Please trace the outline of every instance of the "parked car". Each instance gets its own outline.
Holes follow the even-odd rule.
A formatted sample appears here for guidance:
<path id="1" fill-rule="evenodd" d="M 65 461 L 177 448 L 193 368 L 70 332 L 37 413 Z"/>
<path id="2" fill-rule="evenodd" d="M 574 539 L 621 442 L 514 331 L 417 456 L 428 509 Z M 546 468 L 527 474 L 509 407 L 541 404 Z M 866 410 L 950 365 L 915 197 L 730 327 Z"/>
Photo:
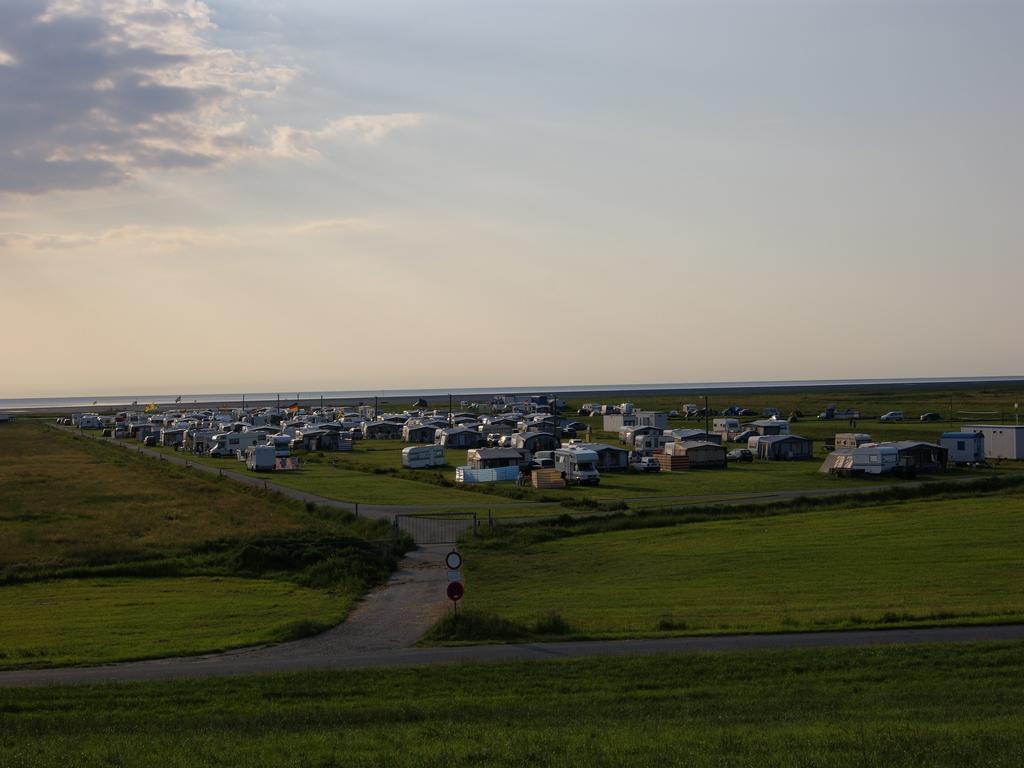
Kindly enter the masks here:
<path id="1" fill-rule="evenodd" d="M 534 459 L 529 463 L 528 467 L 531 472 L 538 469 L 555 469 L 555 461 L 551 458 L 544 458 L 542 459 Z"/>
<path id="2" fill-rule="evenodd" d="M 755 417 L 759 415 L 755 409 L 749 408 L 742 408 L 738 411 L 737 415 L 741 417 Z"/>
<path id="3" fill-rule="evenodd" d="M 679 414 L 680 415 L 678 410 L 670 410 L 668 413 L 668 418 L 679 418 Z"/>
<path id="4" fill-rule="evenodd" d="M 726 457 L 727 461 L 748 462 L 753 462 L 753 452 L 745 448 L 738 448 L 727 452 Z"/>
<path id="5" fill-rule="evenodd" d="M 758 434 L 756 430 L 746 430 L 739 433 L 733 440 L 733 442 L 744 444 L 746 444 L 750 437 L 756 436 Z"/>
<path id="6" fill-rule="evenodd" d="M 920 415 L 919 419 L 923 422 L 932 422 L 941 421 L 942 419 L 941 415 L 937 413 L 933 412 L 927 412 Z"/>
<path id="7" fill-rule="evenodd" d="M 904 419 L 904 415 L 902 411 L 891 411 L 882 415 L 879 419 L 880 422 L 885 423 L 889 423 L 902 422 Z"/>
<path id="8" fill-rule="evenodd" d="M 149 447 L 155 447 L 158 443 L 158 437 L 155 435 L 147 435 L 143 441 L 143 445 Z"/>
<path id="9" fill-rule="evenodd" d="M 630 470 L 638 472 L 656 472 L 660 471 L 660 465 L 654 457 L 648 456 L 644 457 L 639 457 L 630 462 L 629 466 Z"/>
<path id="10" fill-rule="evenodd" d="M 577 430 L 571 427 L 565 426 L 561 428 L 561 436 L 565 438 L 577 438 Z"/>

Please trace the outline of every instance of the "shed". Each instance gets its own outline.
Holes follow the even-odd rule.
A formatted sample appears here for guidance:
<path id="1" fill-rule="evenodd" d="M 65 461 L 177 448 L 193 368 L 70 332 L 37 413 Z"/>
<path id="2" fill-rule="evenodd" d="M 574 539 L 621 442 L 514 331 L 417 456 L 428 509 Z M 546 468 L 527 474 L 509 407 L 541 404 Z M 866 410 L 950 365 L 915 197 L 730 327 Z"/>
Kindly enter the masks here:
<path id="1" fill-rule="evenodd" d="M 981 433 L 984 437 L 985 453 L 986 458 L 1024 460 L 1024 425 L 963 425 L 961 431 Z"/>
<path id="2" fill-rule="evenodd" d="M 768 435 L 759 437 L 756 444 L 758 458 L 769 460 L 803 460 L 812 458 L 813 450 L 813 441 L 796 435 Z"/>
<path id="3" fill-rule="evenodd" d="M 986 457 L 985 442 L 984 434 L 977 432 L 949 432 L 939 435 L 939 445 L 947 450 L 949 460 L 957 464 L 969 463 L 984 461 Z"/>
<path id="4" fill-rule="evenodd" d="M 835 436 L 835 442 L 834 444 L 836 449 L 852 449 L 873 442 L 871 435 L 864 433 L 837 433 Z"/>
<path id="5" fill-rule="evenodd" d="M 679 442 L 708 442 L 717 444 L 721 444 L 722 440 L 722 435 L 714 432 L 708 432 L 698 429 L 690 429 L 678 428 L 680 429 L 665 430 L 663 434 L 668 437 L 670 441 Z"/>
<path id="6" fill-rule="evenodd" d="M 513 448 L 486 448 L 482 447 L 467 451 L 467 465 L 473 469 L 490 469 L 504 467 L 517 467 L 525 461 L 521 450 Z"/>
<path id="7" fill-rule="evenodd" d="M 728 466 L 725 448 L 719 444 L 706 441 L 672 442 L 667 448 L 665 453 L 655 456 L 662 471 L 673 472 L 701 469 L 724 469 Z"/>

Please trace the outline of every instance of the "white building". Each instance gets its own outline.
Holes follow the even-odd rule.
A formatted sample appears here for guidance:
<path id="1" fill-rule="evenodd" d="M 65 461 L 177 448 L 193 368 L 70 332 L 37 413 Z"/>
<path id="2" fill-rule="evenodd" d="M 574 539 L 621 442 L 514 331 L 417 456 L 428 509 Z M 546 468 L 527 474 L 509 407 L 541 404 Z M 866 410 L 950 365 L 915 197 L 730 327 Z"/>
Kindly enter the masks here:
<path id="1" fill-rule="evenodd" d="M 949 432 L 941 434 L 938 442 L 941 447 L 947 449 L 949 461 L 958 464 L 983 461 L 986 457 L 985 448 L 986 442 L 983 434 L 973 431 Z"/>
<path id="2" fill-rule="evenodd" d="M 961 431 L 979 433 L 984 436 L 985 458 L 1024 460 L 1024 425 L 963 425 Z"/>

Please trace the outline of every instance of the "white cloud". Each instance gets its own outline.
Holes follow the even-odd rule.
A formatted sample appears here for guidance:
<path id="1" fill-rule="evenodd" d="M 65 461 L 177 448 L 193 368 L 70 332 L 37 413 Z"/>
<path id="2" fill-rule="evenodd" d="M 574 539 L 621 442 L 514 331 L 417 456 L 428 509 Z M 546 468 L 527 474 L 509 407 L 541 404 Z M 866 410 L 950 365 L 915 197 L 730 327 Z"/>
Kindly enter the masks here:
<path id="1" fill-rule="evenodd" d="M 335 218 L 331 219 L 309 220 L 288 228 L 288 233 L 300 235 L 327 230 L 357 232 L 365 232 L 380 228 L 378 224 L 367 219 L 361 218 Z"/>
<path id="2" fill-rule="evenodd" d="M 1 49 L 0 49 L 0 66 L 12 66 L 16 63 L 12 55 Z"/>
<path id="3" fill-rule="evenodd" d="M 323 144 L 347 140 L 369 145 L 376 144 L 390 133 L 398 129 L 417 126 L 423 123 L 427 116 L 421 113 L 393 113 L 373 115 L 352 115 L 331 120 L 323 128 L 312 130 L 280 125 L 274 130 L 269 151 L 272 156 L 294 158 L 319 156 L 319 149 Z"/>

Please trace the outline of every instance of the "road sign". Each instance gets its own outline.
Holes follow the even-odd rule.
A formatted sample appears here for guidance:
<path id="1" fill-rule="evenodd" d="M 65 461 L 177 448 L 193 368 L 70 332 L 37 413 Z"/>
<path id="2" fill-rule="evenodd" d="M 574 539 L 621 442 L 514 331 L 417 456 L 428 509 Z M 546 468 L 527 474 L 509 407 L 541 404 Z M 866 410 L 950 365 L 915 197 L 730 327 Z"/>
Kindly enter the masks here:
<path id="1" fill-rule="evenodd" d="M 455 570 L 449 570 L 447 573 L 447 578 L 449 582 L 461 581 L 462 579 L 461 571 Z"/>
<path id="2" fill-rule="evenodd" d="M 458 581 L 453 581 L 448 584 L 446 592 L 448 598 L 454 602 L 458 602 L 464 595 L 464 588 L 462 583 Z"/>
<path id="3" fill-rule="evenodd" d="M 445 560 L 447 567 L 451 570 L 459 570 L 462 564 L 462 555 L 457 551 L 453 550 L 447 554 Z"/>

